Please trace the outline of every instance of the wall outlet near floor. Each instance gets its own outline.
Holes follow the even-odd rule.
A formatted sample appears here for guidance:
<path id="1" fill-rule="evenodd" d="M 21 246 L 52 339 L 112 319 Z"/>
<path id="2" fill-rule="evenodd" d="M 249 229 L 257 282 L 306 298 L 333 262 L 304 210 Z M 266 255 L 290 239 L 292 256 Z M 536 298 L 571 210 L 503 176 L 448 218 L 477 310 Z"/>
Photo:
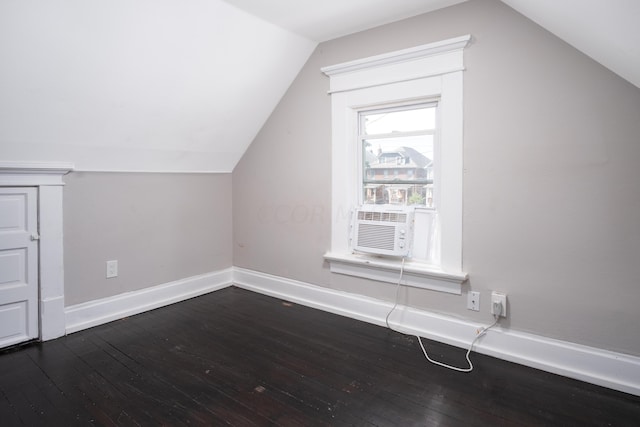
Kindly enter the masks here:
<path id="1" fill-rule="evenodd" d="M 467 308 L 470 310 L 479 311 L 480 309 L 480 292 L 475 291 L 471 291 L 468 293 Z"/>
<path id="2" fill-rule="evenodd" d="M 493 291 L 491 297 L 491 313 L 495 315 L 499 315 L 501 317 L 507 317 L 507 295 L 502 293 L 497 292 Z"/>
<path id="3" fill-rule="evenodd" d="M 116 260 L 111 260 L 106 262 L 106 278 L 113 278 L 118 276 L 118 261 Z"/>

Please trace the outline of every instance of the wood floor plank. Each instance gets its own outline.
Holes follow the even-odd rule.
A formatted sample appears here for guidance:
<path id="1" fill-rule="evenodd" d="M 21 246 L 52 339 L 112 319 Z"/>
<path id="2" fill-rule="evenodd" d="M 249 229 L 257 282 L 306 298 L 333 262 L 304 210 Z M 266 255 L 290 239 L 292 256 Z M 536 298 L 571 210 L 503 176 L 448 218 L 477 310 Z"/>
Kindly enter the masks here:
<path id="1" fill-rule="evenodd" d="M 400 412 L 394 416 L 397 418 L 401 417 L 406 413 L 411 413 L 412 408 L 416 412 L 418 412 L 419 407 L 411 408 L 410 406 L 411 402 L 405 398 L 407 396 L 402 396 L 403 398 L 397 400 L 402 403 L 399 406 Z M 362 369 L 358 367 L 361 361 L 355 360 L 351 356 L 351 360 L 344 362 L 337 360 L 337 362 L 342 364 L 347 367 L 354 366 L 355 370 L 351 373 L 352 377 L 342 377 L 345 378 L 353 378 L 358 376 L 362 376 Z M 337 359 L 338 352 L 343 353 L 348 357 L 350 356 L 342 350 L 334 349 L 334 351 L 326 357 L 329 362 L 321 365 L 332 366 L 335 364 L 331 362 L 331 358 Z M 403 383 L 407 378 L 397 376 L 393 369 L 389 372 L 382 372 L 383 375 L 391 375 L 398 378 L 399 384 L 403 389 L 406 384 Z M 295 345 L 294 347 L 288 348 L 283 352 L 289 359 L 297 347 Z M 380 373 L 372 372 L 369 383 L 371 384 L 376 381 L 375 378 L 379 378 L 381 374 Z M 343 380 L 342 387 L 347 386 L 351 380 Z M 327 371 L 325 369 L 323 377 L 326 384 L 327 381 Z M 364 391 L 361 385 L 358 389 L 353 391 L 366 392 L 366 386 Z M 299 346 L 300 348 L 304 347 L 304 343 L 302 341 Z M 272 358 L 276 360 L 279 358 L 275 354 Z M 261 349 L 261 353 L 267 351 L 269 350 Z M 308 334 L 305 339 L 309 338 Z M 379 405 L 372 405 L 376 407 Z"/>
<path id="2" fill-rule="evenodd" d="M 544 419 L 544 413 L 540 414 L 534 413 L 531 422 L 538 420 Z M 486 405 L 479 404 L 481 405 L 477 405 L 479 413 L 482 413 L 486 411 Z M 459 378 L 463 377 L 464 375 L 461 376 L 460 374 L 447 372 L 447 375 L 453 376 Z M 465 382 L 471 382 L 468 377 L 463 380 Z M 434 367 L 429 368 L 438 370 L 442 368 Z M 424 364 L 424 360 L 420 358 L 420 363 Z M 517 422 L 518 418 L 514 418 L 514 422 Z M 519 416 L 523 416 L 522 410 Z M 459 348 L 455 350 L 460 351 Z M 464 354 L 460 354 L 461 357 Z M 466 387 L 470 387 L 467 384 Z M 413 353 L 417 354 L 418 352 Z M 473 403 L 473 400 L 470 401 Z M 526 412 L 523 414 L 526 415 Z"/>
<path id="3" fill-rule="evenodd" d="M 0 390 L 0 413 L 3 426 L 19 426 L 23 424 L 14 407 L 15 403 L 11 403 L 8 398 L 5 394 L 1 387 Z"/>
<path id="4" fill-rule="evenodd" d="M 143 360 L 146 366 L 154 366 L 170 378 L 180 377 L 184 379 L 189 378 L 203 378 L 201 373 L 194 374 L 185 368 L 185 366 L 201 365 L 202 367 L 209 366 L 209 370 L 215 373 L 218 384 L 224 384 L 227 391 L 234 396 L 238 395 L 237 400 L 244 402 L 253 408 L 259 414 L 273 421 L 277 421 L 285 413 L 289 419 L 297 418 L 302 423 L 309 422 L 298 406 L 290 404 L 285 404 L 271 391 L 259 393 L 254 390 L 258 385 L 258 379 L 251 375 L 247 365 L 243 364 L 244 358 L 240 356 L 228 361 L 198 358 L 194 358 L 192 354 L 186 353 L 181 350 L 181 346 L 171 342 L 169 346 L 158 348 L 157 352 L 153 353 L 152 358 Z M 184 381 L 188 383 L 193 381 Z"/>
<path id="5" fill-rule="evenodd" d="M 172 384 L 172 387 L 179 388 L 181 393 L 189 397 L 193 401 L 194 405 L 203 408 L 209 414 L 204 417 L 210 421 L 216 417 L 232 424 L 241 425 L 252 425 L 253 423 L 248 419 L 242 416 L 242 412 L 247 410 L 225 395 L 215 388 L 215 384 L 211 384 L 202 380 L 209 375 L 206 369 L 201 369 L 201 375 L 179 372 L 171 369 L 171 373 L 181 376 L 181 381 Z M 125 364 L 132 364 L 132 369 L 140 369 L 137 365 L 145 365 L 144 361 L 138 361 L 131 358 L 127 355 L 125 351 L 120 350 L 117 346 L 108 341 L 110 337 L 102 335 L 95 338 L 102 340 L 105 347 L 111 351 L 114 358 L 121 358 Z M 153 368 L 149 366 L 144 371 L 149 372 Z M 152 375 L 157 376 L 157 372 L 153 372 Z"/>
<path id="6" fill-rule="evenodd" d="M 234 350 L 219 352 L 216 356 L 216 360 L 223 363 L 230 364 L 247 372 L 256 371 L 254 382 L 264 389 L 280 393 L 279 400 L 285 401 L 292 399 L 289 404 L 299 406 L 318 418 L 324 414 L 329 422 L 333 415 L 327 407 L 331 404 L 321 396 L 326 388 L 324 384 L 318 387 L 305 375 L 291 368 L 291 352 L 278 347 L 278 343 L 270 339 L 265 340 L 263 335 L 247 341 L 240 332 L 233 331 L 231 338 L 226 332 L 226 338 L 216 340 L 216 344 L 221 344 L 226 350 Z M 191 338 L 187 334 L 177 338 L 183 342 L 177 341 L 175 345 L 179 348 L 192 339 L 198 339 L 198 336 Z M 262 378 L 264 372 L 269 372 L 269 378 L 277 377 L 277 384 Z M 274 355 L 281 351 L 287 354 L 287 360 L 274 358 Z M 197 356 L 206 361 L 209 356 L 201 354 Z M 258 359 L 252 356 L 260 348 Z"/>
<path id="7" fill-rule="evenodd" d="M 235 288 L 230 288 L 87 330 L 45 343 L 37 343 L 0 353 L 0 424 L 4 425 L 98 425 L 103 426 L 190 425 L 281 426 L 466 426 L 591 426 L 637 426 L 640 419 L 640 398 L 473 353 L 474 371 L 465 375 L 427 363 L 415 338 L 387 329 Z M 430 353 L 439 360 L 463 366 L 465 350 L 425 340 Z"/>
<path id="8" fill-rule="evenodd" d="M 136 340 L 129 341 L 125 351 L 139 354 L 138 360 L 134 362 L 148 369 L 158 372 L 172 381 L 179 379 L 177 391 L 186 395 L 194 394 L 192 390 L 187 394 L 184 389 L 189 386 L 193 387 L 194 382 L 201 381 L 205 370 L 202 360 L 194 362 L 191 354 L 180 351 L 180 347 L 168 340 L 154 335 L 153 331 L 142 330 L 142 334 L 146 335 L 147 339 L 144 344 L 146 353 L 140 357 L 139 344 Z M 227 390 L 232 390 L 236 393 L 244 392 L 254 394 L 255 381 L 253 380 L 247 383 L 245 376 L 236 368 L 232 366 L 229 370 L 222 372 L 231 375 L 226 380 L 228 384 Z M 274 402 L 264 405 L 269 417 L 279 417 L 278 404 Z M 192 372 L 194 366 L 203 365 L 200 371 Z M 129 324 L 128 331 L 134 331 L 137 326 Z M 244 400 L 253 400 L 252 396 L 245 396 Z M 258 407 L 257 402 L 252 402 L 254 406 Z M 288 417 L 292 416 L 290 407 Z M 221 378 L 219 374 L 217 379 L 219 382 Z M 149 342 L 155 343 L 149 346 Z M 266 399 L 262 396 L 260 400 Z"/>
<path id="9" fill-rule="evenodd" d="M 119 418 L 126 414 L 129 418 L 133 414 L 142 420 L 151 419 L 160 419 L 173 425 L 188 425 L 185 420 L 198 419 L 197 411 L 189 411 L 190 402 L 176 397 L 172 384 L 139 368 L 133 371 L 99 347 L 89 338 L 81 348 L 74 348 L 84 362 L 94 370 L 88 377 L 88 383 L 84 385 L 83 391 L 94 398 L 107 403 L 114 402 L 107 406 L 110 416 Z M 82 353 L 82 347 L 86 353 Z"/>

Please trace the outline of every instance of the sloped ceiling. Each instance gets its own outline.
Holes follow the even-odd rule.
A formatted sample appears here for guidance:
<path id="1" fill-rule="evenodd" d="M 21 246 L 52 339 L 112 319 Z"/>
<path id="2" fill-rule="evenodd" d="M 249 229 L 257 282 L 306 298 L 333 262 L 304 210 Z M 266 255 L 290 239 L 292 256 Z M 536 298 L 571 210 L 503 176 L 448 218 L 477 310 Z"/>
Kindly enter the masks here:
<path id="1" fill-rule="evenodd" d="M 224 0 L 228 3 L 307 38 L 319 42 L 324 41 L 435 10 L 463 2 L 468 0 L 312 0 Z"/>
<path id="2" fill-rule="evenodd" d="M 640 0 L 502 0 L 503 2 L 637 86 L 640 87 L 640 8 Z M 303 36 L 316 41 L 324 41 L 411 16 L 459 3 L 467 0 L 299 0 L 224 0 L 229 3 Z"/>
<path id="3" fill-rule="evenodd" d="M 316 43 L 219 0 L 29 0 L 2 0 L 0 4 L 0 161 L 73 162 L 78 170 L 173 171 L 197 171 L 230 172 L 233 168 L 315 47 Z"/>
<path id="4" fill-rule="evenodd" d="M 459 3 L 463 0 L 162 0 L 4 0 L 0 2 L 0 161 L 49 161 L 74 162 L 78 170 L 185 171 L 231 172 L 318 42 L 327 40 Z M 640 88 L 640 0 L 502 0 L 509 5 Z"/>
<path id="5" fill-rule="evenodd" d="M 502 0 L 503 2 L 619 75 L 638 87 L 640 87 L 640 12 L 640 1 L 636 0 Z"/>

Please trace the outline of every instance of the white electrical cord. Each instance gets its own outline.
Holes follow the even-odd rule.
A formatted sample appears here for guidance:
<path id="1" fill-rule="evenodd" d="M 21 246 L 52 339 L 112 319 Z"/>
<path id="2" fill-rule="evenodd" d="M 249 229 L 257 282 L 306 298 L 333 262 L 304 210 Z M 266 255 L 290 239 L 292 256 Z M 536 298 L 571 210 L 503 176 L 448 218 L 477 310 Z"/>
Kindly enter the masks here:
<path id="1" fill-rule="evenodd" d="M 425 357 L 428 361 L 436 365 L 457 371 L 467 373 L 473 371 L 473 365 L 470 359 L 469 355 L 478 339 L 482 337 L 486 332 L 497 324 L 498 324 L 502 310 L 502 305 L 499 305 L 499 311 L 494 315 L 495 321 L 489 326 L 481 329 L 477 331 L 477 335 L 471 343 L 465 355 L 467 361 L 469 366 L 466 368 L 462 368 L 450 365 L 431 359 L 428 354 L 420 336 L 416 336 Z M 399 291 L 404 271 L 405 258 L 402 258 L 402 262 L 399 279 L 396 285 L 395 301 L 393 306 L 386 316 L 385 321 L 387 327 L 391 330 L 399 333 L 403 333 L 396 330 L 389 325 L 389 318 L 398 305 L 398 299 Z"/>
<path id="2" fill-rule="evenodd" d="M 430 358 L 421 339 L 421 337 L 417 336 L 416 337 L 425 356 L 428 361 L 434 364 L 457 371 L 467 373 L 473 371 L 473 365 L 471 361 L 469 356 L 471 351 L 477 340 L 485 334 L 487 330 L 488 330 L 497 324 L 499 320 L 499 316 L 494 315 L 496 319 L 489 327 L 483 328 L 478 331 L 476 336 L 469 347 L 465 355 L 467 361 L 469 366 L 466 368 L 461 368 L 443 363 Z"/>
<path id="3" fill-rule="evenodd" d="M 387 314 L 385 321 L 387 328 L 396 331 L 390 326 L 389 322 L 389 318 L 393 311 L 394 311 L 398 304 L 398 299 L 400 286 L 402 279 L 404 271 L 405 258 L 403 256 L 401 267 L 399 279 L 397 285 L 396 284 L 395 300 L 394 304 L 392 308 Z"/>

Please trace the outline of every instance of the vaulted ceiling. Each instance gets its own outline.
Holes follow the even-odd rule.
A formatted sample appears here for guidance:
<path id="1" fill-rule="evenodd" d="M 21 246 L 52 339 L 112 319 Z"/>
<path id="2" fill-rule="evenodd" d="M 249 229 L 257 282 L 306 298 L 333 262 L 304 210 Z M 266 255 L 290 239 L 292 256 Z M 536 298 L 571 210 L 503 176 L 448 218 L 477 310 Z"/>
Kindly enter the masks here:
<path id="1" fill-rule="evenodd" d="M 325 41 L 349 34 L 460 3 L 467 0 L 321 0 L 223 0 L 228 3 L 302 36 L 318 42 Z"/>
<path id="2" fill-rule="evenodd" d="M 501 0 L 503 2 L 583 52 L 640 88 L 640 33 L 640 1 L 636 0 Z M 228 3 L 302 36 L 315 41 L 324 41 L 412 16 L 471 0 L 310 0 L 223 0 Z"/>
<path id="3" fill-rule="evenodd" d="M 73 162 L 78 170 L 93 171 L 230 172 L 301 68 L 317 43 L 248 13 L 220 0 L 112 0 L 108 1 L 62 0 L 0 1 L 0 161 Z"/>
<path id="4" fill-rule="evenodd" d="M 106 2 L 79 0 L 0 1 L 0 161 L 72 161 L 79 170 L 186 171 L 231 172 L 318 43 L 327 40 L 466 1 L 460 0 L 235 0 L 114 0 Z M 502 0 L 504 2 L 640 88 L 640 0 Z"/>
<path id="5" fill-rule="evenodd" d="M 640 87 L 640 36 L 640 1 L 636 0 L 501 0 L 505 3 L 565 41 L 638 87 Z"/>

